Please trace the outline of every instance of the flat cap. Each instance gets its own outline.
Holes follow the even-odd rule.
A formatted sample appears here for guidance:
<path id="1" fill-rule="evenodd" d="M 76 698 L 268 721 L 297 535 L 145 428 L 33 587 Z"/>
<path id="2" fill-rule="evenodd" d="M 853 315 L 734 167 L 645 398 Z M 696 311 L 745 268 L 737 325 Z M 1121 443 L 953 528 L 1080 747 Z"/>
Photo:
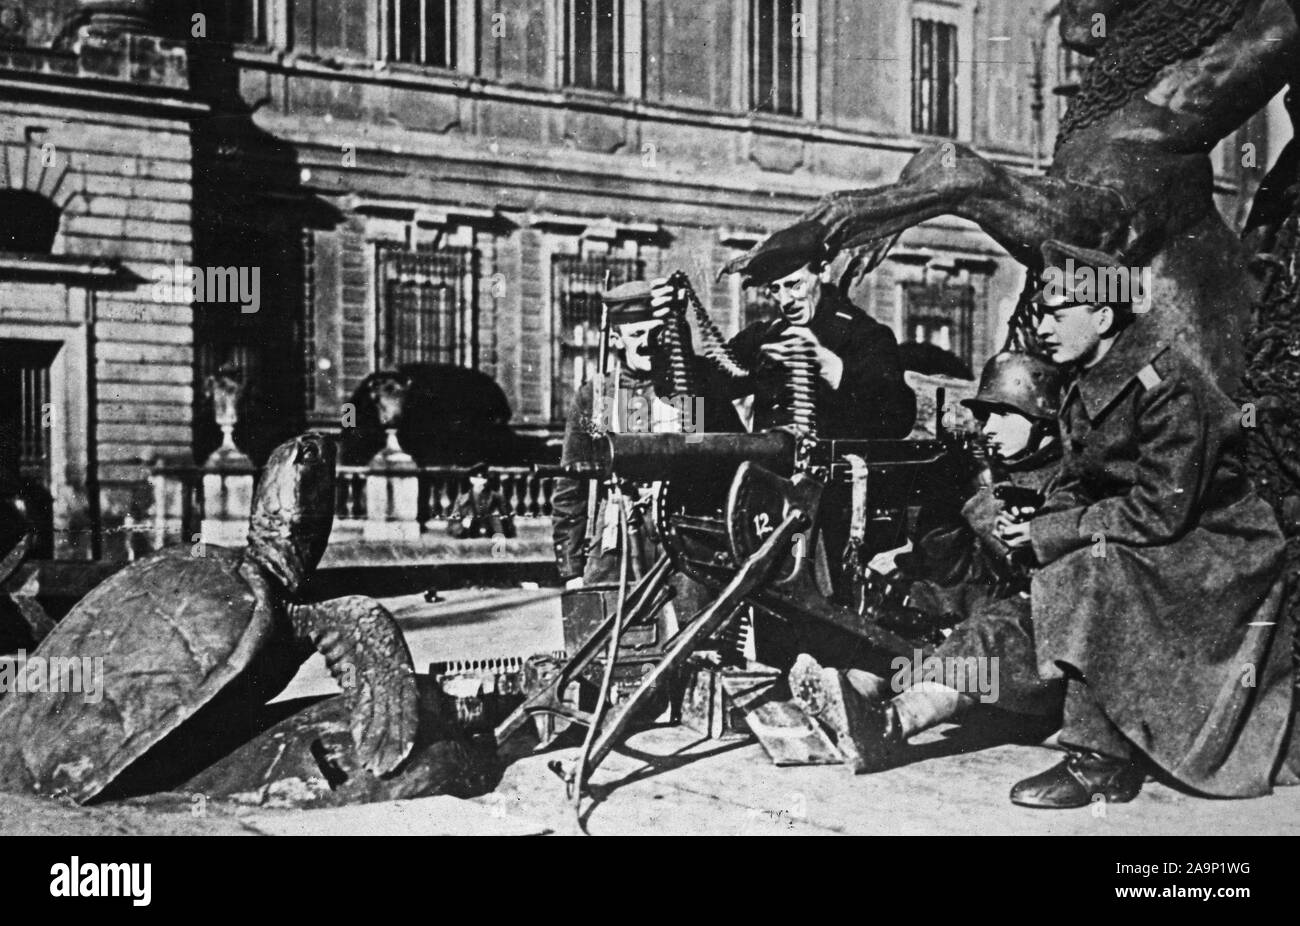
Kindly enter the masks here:
<path id="1" fill-rule="evenodd" d="M 638 280 L 623 283 L 602 293 L 602 299 L 609 309 L 609 321 L 611 325 L 629 324 L 653 320 L 654 316 L 650 306 L 651 294 L 651 284 L 645 281 Z"/>
<path id="2" fill-rule="evenodd" d="M 742 273 L 742 286 L 761 286 L 782 278 L 810 264 L 821 264 L 830 256 L 824 242 L 826 229 L 820 222 L 805 220 L 776 232 L 742 256 L 731 261 L 723 269 L 723 273 Z"/>
<path id="3" fill-rule="evenodd" d="M 602 293 L 602 300 L 611 307 L 631 302 L 642 301 L 648 301 L 651 297 L 651 286 L 647 281 L 637 280 L 620 284 Z"/>

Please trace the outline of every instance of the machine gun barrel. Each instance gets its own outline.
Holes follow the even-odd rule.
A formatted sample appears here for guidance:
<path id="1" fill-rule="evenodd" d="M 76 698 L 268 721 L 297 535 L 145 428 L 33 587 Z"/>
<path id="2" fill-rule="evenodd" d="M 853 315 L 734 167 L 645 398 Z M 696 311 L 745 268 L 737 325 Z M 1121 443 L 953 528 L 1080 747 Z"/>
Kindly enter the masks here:
<path id="1" fill-rule="evenodd" d="M 787 476 L 793 471 L 795 458 L 795 437 L 786 431 L 767 431 L 758 433 L 611 433 L 605 436 L 610 468 L 620 478 L 641 482 L 672 478 L 712 470 L 733 470 L 746 461 L 758 464 L 780 475 Z"/>
<path id="2" fill-rule="evenodd" d="M 787 476 L 794 472 L 795 436 L 783 430 L 757 433 L 653 433 L 632 432 L 610 433 L 595 441 L 595 461 L 571 466 L 534 466 L 537 475 L 579 479 L 604 479 L 612 475 L 636 482 L 649 482 L 709 471 L 733 471 L 742 463 L 748 461 L 758 464 L 780 475 Z"/>
<path id="3" fill-rule="evenodd" d="M 598 463 L 584 462 L 570 465 L 546 464 L 532 464 L 531 471 L 534 475 L 541 477 L 548 477 L 565 478 L 577 480 L 599 480 L 609 476 L 608 467 Z"/>

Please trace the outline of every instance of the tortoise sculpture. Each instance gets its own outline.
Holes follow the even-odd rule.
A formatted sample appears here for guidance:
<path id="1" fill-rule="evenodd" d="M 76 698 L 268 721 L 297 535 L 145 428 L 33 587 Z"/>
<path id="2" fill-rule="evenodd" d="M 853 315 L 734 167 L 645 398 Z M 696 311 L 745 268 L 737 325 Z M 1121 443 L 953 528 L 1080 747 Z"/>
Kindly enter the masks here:
<path id="1" fill-rule="evenodd" d="M 255 499 L 246 548 L 172 547 L 122 569 L 88 594 L 39 645 L 33 657 L 104 660 L 101 690 L 11 693 L 0 699 L 0 789 L 67 795 L 78 802 L 168 788 L 212 763 L 274 722 L 266 703 L 283 689 L 313 650 L 321 652 L 344 693 L 357 763 L 380 777 L 394 772 L 411 753 L 416 740 L 418 696 L 410 653 L 396 621 L 376 600 L 355 596 L 313 604 L 300 601 L 299 592 L 325 551 L 333 520 L 336 447 L 330 437 L 307 433 L 278 447 L 267 461 Z"/>

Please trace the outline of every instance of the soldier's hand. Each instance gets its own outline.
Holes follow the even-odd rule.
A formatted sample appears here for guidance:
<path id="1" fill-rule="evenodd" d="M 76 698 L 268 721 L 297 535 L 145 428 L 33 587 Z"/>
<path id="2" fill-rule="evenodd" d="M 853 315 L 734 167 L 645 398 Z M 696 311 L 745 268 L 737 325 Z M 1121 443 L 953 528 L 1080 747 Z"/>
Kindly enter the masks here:
<path id="1" fill-rule="evenodd" d="M 797 334 L 791 334 L 798 329 L 791 329 L 781 339 L 761 346 L 760 351 L 763 355 L 779 362 L 784 363 L 790 357 L 801 351 L 806 343 L 804 339 Z"/>
<path id="2" fill-rule="evenodd" d="M 575 576 L 565 582 L 565 590 L 572 590 L 581 589 L 583 586 L 583 578 L 580 576 Z"/>
<path id="3" fill-rule="evenodd" d="M 844 365 L 841 358 L 823 345 L 811 330 L 803 326 L 791 326 L 780 340 L 764 346 L 760 351 L 779 362 L 785 363 L 788 357 L 810 343 L 815 350 L 819 366 L 819 375 L 833 389 L 838 389 L 843 376 Z"/>
<path id="4" fill-rule="evenodd" d="M 665 318 L 669 313 L 671 307 L 676 301 L 685 297 L 684 291 L 679 287 L 672 285 L 667 278 L 658 278 L 651 281 L 651 306 L 654 317 L 659 318 Z"/>
<path id="5" fill-rule="evenodd" d="M 1023 522 L 1014 520 L 1008 512 L 1000 513 L 995 522 L 995 533 L 1001 541 L 1013 550 L 1025 547 L 1030 544 L 1030 524 L 1027 520 Z"/>

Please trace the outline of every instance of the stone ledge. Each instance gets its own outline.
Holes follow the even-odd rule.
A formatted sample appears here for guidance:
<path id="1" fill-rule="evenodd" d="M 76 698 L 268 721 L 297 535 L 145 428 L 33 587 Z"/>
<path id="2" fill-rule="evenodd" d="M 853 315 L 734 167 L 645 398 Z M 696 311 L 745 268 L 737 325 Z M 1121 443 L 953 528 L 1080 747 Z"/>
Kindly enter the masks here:
<path id="1" fill-rule="evenodd" d="M 36 48 L 0 49 L 0 71 L 13 71 L 64 78 L 109 80 L 172 90 L 188 90 L 188 54 L 185 44 L 153 36 L 130 34 L 108 35 L 83 31 L 71 51 Z"/>

